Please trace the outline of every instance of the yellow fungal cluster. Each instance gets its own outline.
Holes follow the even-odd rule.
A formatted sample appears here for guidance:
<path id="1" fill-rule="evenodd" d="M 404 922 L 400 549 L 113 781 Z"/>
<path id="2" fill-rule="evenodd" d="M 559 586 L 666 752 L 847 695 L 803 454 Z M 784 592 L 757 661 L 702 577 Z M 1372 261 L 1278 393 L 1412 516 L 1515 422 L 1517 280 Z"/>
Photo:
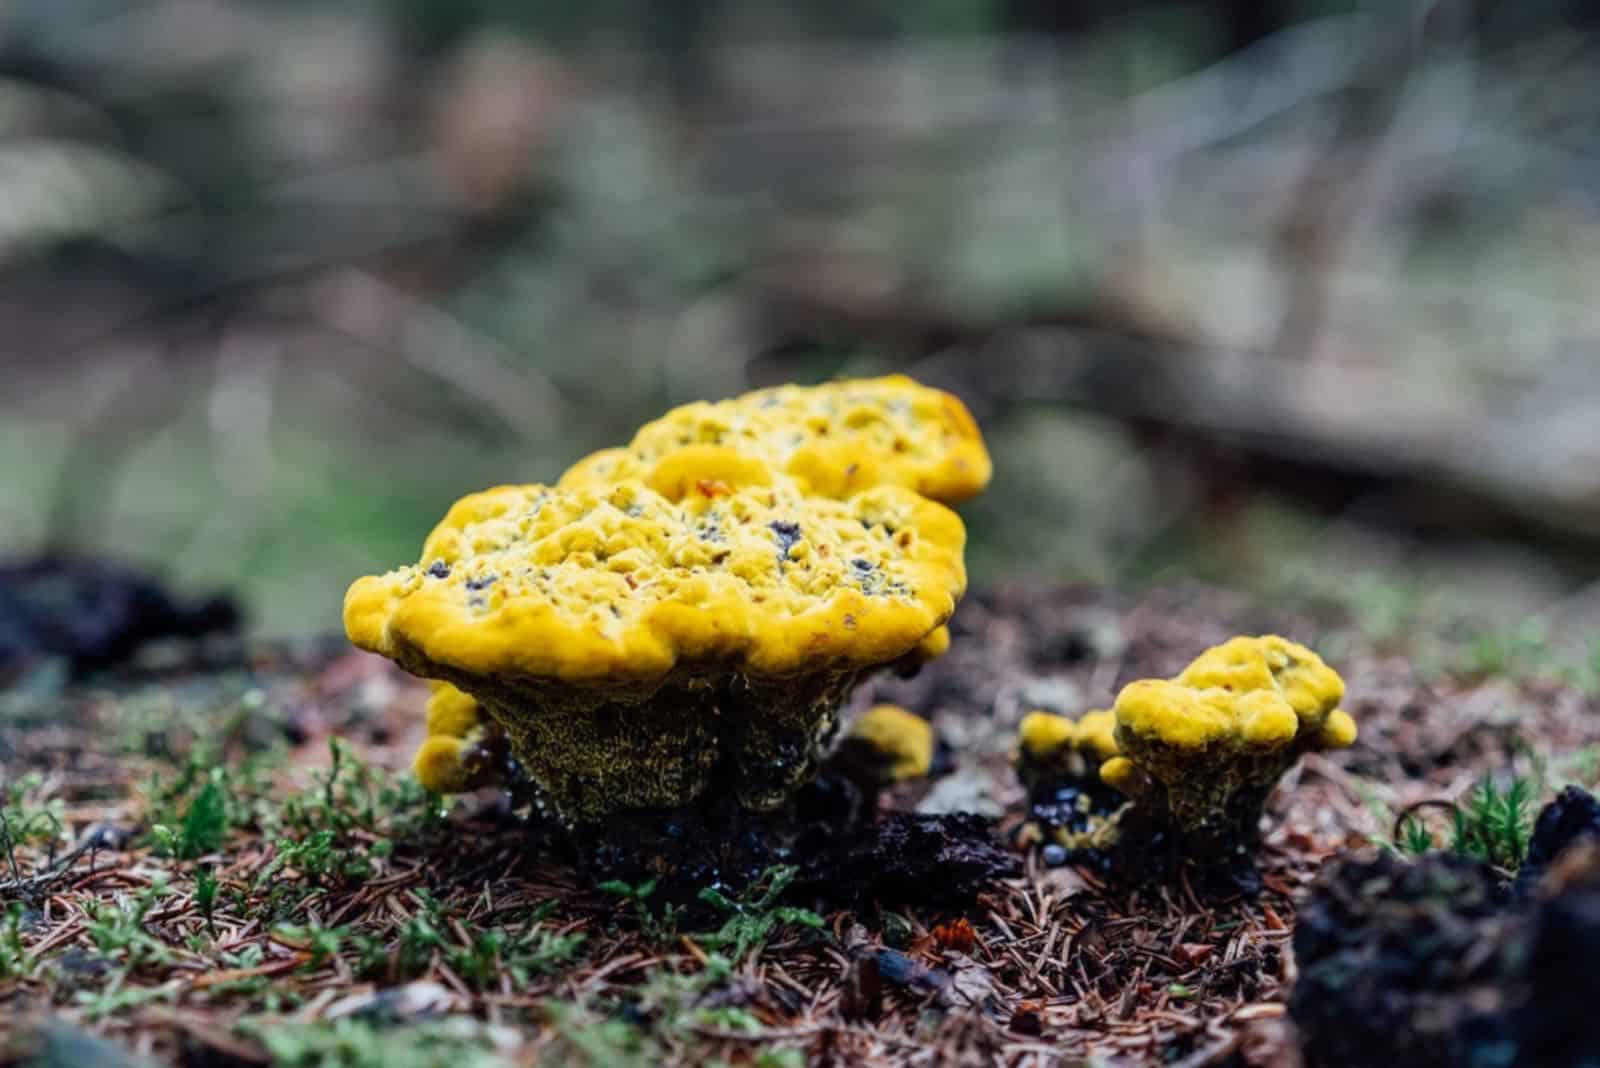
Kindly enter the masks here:
<path id="1" fill-rule="evenodd" d="M 1020 725 L 1018 734 L 1019 748 L 1022 755 L 1041 762 L 1055 759 L 1067 752 L 1076 752 L 1104 760 L 1117 754 L 1114 735 L 1115 717 L 1109 710 L 1091 710 L 1076 720 L 1069 717 L 1037 710 L 1025 716 Z"/>
<path id="2" fill-rule="evenodd" d="M 1101 764 L 1101 780 L 1138 801 L 1163 807 L 1180 828 L 1192 833 L 1241 834 L 1249 838 L 1269 789 L 1303 752 L 1346 747 L 1355 741 L 1356 722 L 1338 706 L 1344 695 L 1343 679 L 1314 652 L 1280 636 L 1237 637 L 1202 654 L 1174 679 L 1135 680 L 1122 689 L 1114 706 L 1116 754 Z"/>
<path id="3" fill-rule="evenodd" d="M 964 586 L 961 522 L 932 501 L 954 503 L 983 489 L 993 469 L 975 422 L 957 398 L 897 375 L 810 387 L 782 386 L 723 401 L 682 406 L 643 428 L 628 447 L 601 451 L 576 463 L 555 486 L 505 486 L 462 498 L 430 534 L 417 567 L 356 583 L 346 601 L 346 625 L 353 640 L 435 680 L 426 739 L 413 766 L 427 788 L 450 793 L 495 781 L 498 763 L 485 757 L 509 730 L 518 759 L 541 781 L 610 780 L 610 774 L 569 758 L 562 745 L 534 755 L 522 717 L 505 713 L 507 679 L 520 679 L 512 706 L 608 707 L 605 701 L 546 695 L 551 680 L 586 691 L 627 690 L 632 706 L 672 705 L 647 692 L 656 678 L 670 691 L 718 676 L 765 679 L 822 671 L 825 694 L 803 685 L 778 704 L 833 702 L 842 679 L 884 662 L 920 663 L 943 654 L 951 637 L 942 622 Z M 640 786 L 618 795 L 612 807 L 697 792 L 710 767 L 704 752 L 652 789 Z M 810 773 L 815 738 L 799 760 L 776 754 L 770 800 Z M 820 739 L 832 726 L 831 712 L 809 728 Z M 748 803 L 762 800 L 752 780 L 740 792 Z M 901 649 L 906 634 L 922 631 L 909 649 Z M 566 805 L 591 814 L 603 804 Z M 520 572 L 509 557 L 527 556 Z"/>
<path id="4" fill-rule="evenodd" d="M 844 743 L 861 751 L 874 777 L 882 782 L 900 782 L 927 776 L 932 766 L 935 743 L 933 728 L 928 720 L 900 706 L 880 703 L 867 710 L 852 723 Z"/>
<path id="5" fill-rule="evenodd" d="M 638 478 L 669 499 L 681 499 L 707 478 L 733 485 L 765 485 L 782 476 L 796 480 L 808 494 L 842 499 L 876 486 L 900 486 L 942 503 L 956 505 L 983 490 L 992 475 L 992 464 L 975 421 L 959 399 L 899 374 L 879 378 L 841 381 L 811 387 L 788 385 L 756 391 L 725 401 L 687 404 L 642 427 L 629 445 L 596 453 L 573 465 L 558 484 L 562 489 Z"/>
<path id="6" fill-rule="evenodd" d="M 557 483 L 558 491 L 602 488 L 637 479 L 671 501 L 792 480 L 806 495 L 841 498 L 878 486 L 902 486 L 944 504 L 956 504 L 984 489 L 994 468 L 975 421 L 958 398 L 896 374 L 875 379 L 851 379 L 819 385 L 781 385 L 726 400 L 686 404 L 645 425 L 625 448 L 604 449 L 576 462 Z M 483 777 L 451 762 L 451 755 L 469 755 L 473 751 L 449 740 L 468 737 L 460 731 L 436 731 L 430 723 L 428 741 L 414 762 L 415 773 L 431 790 L 454 791 L 445 784 Z M 424 556 L 444 551 L 458 531 L 516 504 L 523 486 L 504 486 L 461 499 L 430 537 Z M 907 661 L 935 660 L 950 648 L 950 631 L 941 625 L 926 635 Z M 468 696 L 438 682 L 439 694 L 455 694 L 461 708 L 473 710 L 479 724 L 493 723 Z"/>
<path id="7" fill-rule="evenodd" d="M 427 737 L 413 759 L 413 771 L 425 789 L 438 793 L 455 793 L 498 782 L 503 761 L 504 735 L 497 723 L 482 713 L 475 699 L 447 683 L 435 681 L 426 709 Z"/>
<path id="8" fill-rule="evenodd" d="M 1019 777 L 1030 792 L 1039 786 L 1065 779 L 1092 778 L 1101 764 L 1118 753 L 1114 735 L 1115 717 L 1109 710 L 1092 710 L 1077 718 L 1040 711 L 1031 712 L 1021 720 L 1018 730 L 1016 764 Z"/>

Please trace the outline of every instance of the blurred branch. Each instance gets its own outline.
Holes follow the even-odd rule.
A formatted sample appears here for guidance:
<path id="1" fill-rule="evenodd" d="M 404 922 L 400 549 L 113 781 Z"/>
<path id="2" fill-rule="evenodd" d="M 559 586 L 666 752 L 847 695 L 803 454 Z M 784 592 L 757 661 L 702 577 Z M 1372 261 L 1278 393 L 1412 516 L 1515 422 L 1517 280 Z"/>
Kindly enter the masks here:
<path id="1" fill-rule="evenodd" d="M 488 337 L 469 328 L 451 316 L 365 272 L 347 268 L 313 287 L 310 301 L 315 313 L 326 323 L 375 348 L 396 353 L 415 369 L 469 399 L 476 407 L 493 415 L 507 428 L 527 439 L 559 433 L 570 406 L 554 383 Z"/>

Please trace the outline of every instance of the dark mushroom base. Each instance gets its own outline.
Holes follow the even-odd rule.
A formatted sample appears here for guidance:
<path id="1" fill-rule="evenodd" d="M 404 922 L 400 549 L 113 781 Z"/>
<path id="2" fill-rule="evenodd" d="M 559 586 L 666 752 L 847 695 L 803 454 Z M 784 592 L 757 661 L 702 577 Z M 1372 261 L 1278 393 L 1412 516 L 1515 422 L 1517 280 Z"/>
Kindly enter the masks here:
<path id="1" fill-rule="evenodd" d="M 593 882 L 658 880 L 654 900 L 691 903 L 702 888 L 713 887 L 738 892 L 775 864 L 799 869 L 790 892 L 798 899 L 825 902 L 831 908 L 912 901 L 954 906 L 967 903 L 986 885 L 1019 872 L 1018 858 L 995 841 L 991 821 L 969 814 L 935 816 L 877 811 L 876 800 L 844 776 L 826 774 L 800 788 L 780 809 L 762 812 L 743 807 L 733 793 L 713 790 L 690 805 L 616 812 L 602 822 L 576 825 L 560 837 L 578 872 Z"/>
<path id="2" fill-rule="evenodd" d="M 1255 894 L 1259 891 L 1260 823 L 1265 790 L 1250 796 L 1238 795 L 1223 817 L 1196 828 L 1186 828 L 1173 819 L 1170 813 L 1140 802 L 1128 806 L 1118 815 L 1117 840 L 1109 849 L 1106 870 L 1112 876 L 1134 884 L 1170 880 L 1182 870 L 1193 888 L 1203 895 Z"/>
<path id="3" fill-rule="evenodd" d="M 597 822 L 633 809 L 668 809 L 686 805 L 713 791 L 731 794 L 741 806 L 758 811 L 774 810 L 815 774 L 838 728 L 838 710 L 867 671 L 822 672 L 791 678 L 730 674 L 712 664 L 683 668 L 652 684 L 585 686 L 552 680 L 482 678 L 427 665 L 424 673 L 442 677 L 472 695 L 504 731 L 516 761 L 541 788 L 541 798 L 554 816 L 571 825 Z"/>

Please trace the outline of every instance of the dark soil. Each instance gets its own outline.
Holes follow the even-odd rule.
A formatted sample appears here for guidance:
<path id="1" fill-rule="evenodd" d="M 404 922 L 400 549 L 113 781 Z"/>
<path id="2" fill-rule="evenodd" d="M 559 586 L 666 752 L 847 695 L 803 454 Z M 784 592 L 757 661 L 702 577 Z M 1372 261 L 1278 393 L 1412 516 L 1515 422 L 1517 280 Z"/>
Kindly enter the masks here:
<path id="1" fill-rule="evenodd" d="M 1021 872 L 1021 858 L 996 840 L 994 821 L 971 813 L 928 815 L 899 811 L 880 812 L 876 792 L 830 770 L 803 789 L 791 803 L 775 813 L 751 813 L 727 797 L 672 811 L 629 811 L 601 826 L 580 826 L 570 833 L 550 826 L 537 829 L 554 856 L 567 858 L 590 885 L 614 879 L 630 883 L 654 880 L 659 901 L 692 908 L 700 889 L 709 886 L 735 894 L 756 883 L 775 864 L 798 868 L 789 898 L 827 911 L 908 904 L 949 908 L 969 907 L 981 892 Z"/>

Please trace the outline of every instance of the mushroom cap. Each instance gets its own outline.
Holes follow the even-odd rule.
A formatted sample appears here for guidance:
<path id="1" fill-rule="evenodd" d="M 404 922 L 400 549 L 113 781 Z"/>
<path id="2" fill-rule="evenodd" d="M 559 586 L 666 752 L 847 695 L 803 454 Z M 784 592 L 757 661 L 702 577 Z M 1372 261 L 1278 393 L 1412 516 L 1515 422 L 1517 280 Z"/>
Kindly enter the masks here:
<path id="1" fill-rule="evenodd" d="M 883 765 L 886 778 L 890 781 L 902 781 L 926 776 L 932 766 L 934 748 L 934 731 L 928 720 L 900 706 L 889 704 L 879 704 L 868 709 L 851 726 L 849 736 L 869 749 Z"/>
<path id="2" fill-rule="evenodd" d="M 1114 730 L 1115 726 L 1115 716 L 1111 710 L 1091 710 L 1080 717 L 1077 725 L 1078 735 L 1078 749 L 1091 754 L 1102 760 L 1109 759 L 1118 753 Z"/>
<path id="3" fill-rule="evenodd" d="M 1101 781 L 1134 798 L 1159 792 L 1180 823 L 1190 828 L 1231 826 L 1244 831 L 1258 812 L 1236 799 L 1261 797 L 1302 752 L 1344 747 L 1355 742 L 1356 722 L 1337 705 L 1344 692 L 1343 680 L 1310 649 L 1278 636 L 1238 637 L 1204 652 L 1174 679 L 1146 679 L 1129 683 L 1117 696 L 1115 737 L 1120 753 L 1100 766 Z"/>
<path id="4" fill-rule="evenodd" d="M 423 787 L 433 793 L 448 794 L 464 792 L 474 787 L 474 772 L 469 763 L 469 754 L 473 751 L 471 744 L 458 737 L 441 734 L 427 737 L 413 758 L 413 772 Z"/>
<path id="5" fill-rule="evenodd" d="M 1259 637 L 1236 637 L 1202 653 L 1177 678 L 1178 682 L 1198 690 L 1221 690 L 1227 692 L 1275 691 L 1287 702 L 1301 722 L 1309 726 L 1319 725 L 1344 697 L 1343 679 L 1315 653 L 1304 646 L 1276 635 Z"/>
<path id="6" fill-rule="evenodd" d="M 809 496 L 793 480 L 779 479 L 767 486 L 733 488 L 723 483 L 703 484 L 676 502 L 635 481 L 560 490 L 538 485 L 499 487 L 461 499 L 428 537 L 420 563 L 356 581 L 346 595 L 344 617 L 350 640 L 426 677 L 555 680 L 603 687 L 658 682 L 677 668 L 718 675 L 790 676 L 816 671 L 851 671 L 890 662 L 911 652 L 948 618 L 964 589 L 964 528 L 953 512 L 905 488 L 883 485 L 843 501 Z"/>
<path id="7" fill-rule="evenodd" d="M 1114 735 L 1115 717 L 1109 710 L 1090 710 L 1077 719 L 1042 711 L 1031 712 L 1021 720 L 1018 731 L 1019 754 L 1027 759 L 1040 762 L 1050 761 L 1070 749 L 1102 762 L 1115 756 L 1118 751 Z"/>
<path id="8" fill-rule="evenodd" d="M 1223 747 L 1263 753 L 1292 747 L 1297 750 L 1344 747 L 1355 741 L 1355 721 L 1336 706 L 1344 695 L 1344 680 L 1310 649 L 1274 634 L 1258 637 L 1237 637 L 1204 652 L 1173 680 L 1147 679 L 1129 683 L 1117 697 L 1114 713 L 1124 753 L 1142 746 L 1152 744 L 1179 750 L 1203 751 Z"/>
<path id="9" fill-rule="evenodd" d="M 956 504 L 982 491 L 992 475 L 992 463 L 974 418 L 958 398 L 899 374 L 879 378 L 835 381 L 815 386 L 787 385 L 748 393 L 729 400 L 687 404 L 642 427 L 627 447 L 602 450 L 577 462 L 558 482 L 560 489 L 638 478 L 671 500 L 689 495 L 700 480 L 719 480 L 734 485 L 769 485 L 778 475 L 794 478 L 811 494 L 841 498 L 881 485 L 899 485 L 946 504 Z"/>

